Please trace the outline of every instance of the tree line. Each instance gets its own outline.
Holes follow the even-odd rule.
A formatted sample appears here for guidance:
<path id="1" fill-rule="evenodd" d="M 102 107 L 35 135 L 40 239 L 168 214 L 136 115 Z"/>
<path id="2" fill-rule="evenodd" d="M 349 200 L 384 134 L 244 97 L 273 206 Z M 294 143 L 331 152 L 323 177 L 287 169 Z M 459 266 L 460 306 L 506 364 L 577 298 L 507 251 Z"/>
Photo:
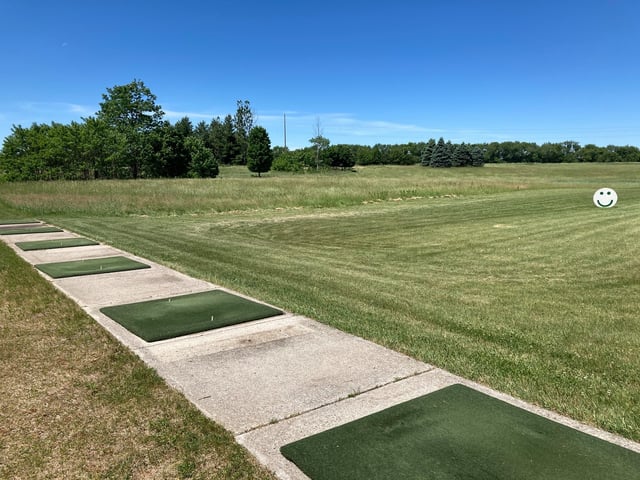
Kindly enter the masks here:
<path id="1" fill-rule="evenodd" d="M 189 118 L 185 117 L 173 124 L 163 119 L 164 113 L 155 96 L 142 81 L 135 80 L 128 84 L 108 88 L 97 113 L 81 122 L 41 124 L 34 123 L 31 127 L 13 126 L 11 134 L 5 138 L 0 153 L 0 180 L 15 181 L 38 180 L 70 180 L 147 178 L 166 177 L 188 177 L 201 178 L 218 176 L 220 164 L 240 164 L 259 174 L 269 170 L 272 160 L 270 139 L 266 130 L 256 125 L 249 101 L 238 101 L 235 114 L 213 119 L 210 123 L 200 122 L 194 127 Z"/>
<path id="2" fill-rule="evenodd" d="M 219 165 L 246 165 L 250 171 L 259 175 L 270 170 L 298 172 L 313 172 L 328 169 L 349 169 L 357 165 L 420 165 L 436 168 L 482 166 L 486 163 L 640 162 L 640 149 L 633 146 L 598 146 L 591 144 L 583 146 L 574 141 L 538 144 L 527 142 L 497 142 L 476 144 L 454 143 L 441 139 L 391 145 L 379 144 L 373 146 L 333 144 L 323 136 L 318 125 L 316 135 L 309 140 L 309 147 L 292 150 L 282 147 L 272 147 L 267 130 L 257 125 L 249 100 L 237 101 L 235 114 L 194 125 L 187 116 L 172 124 L 164 119 L 164 113 L 155 96 L 142 81 L 135 80 L 128 84 L 108 88 L 97 113 L 81 122 L 41 124 L 34 123 L 31 127 L 13 126 L 11 134 L 5 138 L 0 153 L 0 181 L 51 180 L 88 180 L 92 179 L 177 177 L 211 178 L 219 175 Z"/>
<path id="3" fill-rule="evenodd" d="M 317 170 L 319 164 L 320 168 L 348 168 L 358 165 L 409 165 L 420 164 L 427 167 L 449 167 L 482 166 L 486 163 L 557 163 L 580 162 L 640 162 L 640 148 L 633 146 L 618 146 L 612 145 L 601 147 L 591 144 L 583 146 L 574 141 L 538 144 L 527 142 L 498 142 L 475 144 L 456 144 L 441 138 L 437 141 L 433 138 L 428 141 L 393 145 L 379 144 L 371 146 L 353 145 L 327 145 L 320 150 L 319 163 L 317 159 L 317 145 L 297 150 L 290 151 L 274 146 L 273 170 L 301 172 Z"/>

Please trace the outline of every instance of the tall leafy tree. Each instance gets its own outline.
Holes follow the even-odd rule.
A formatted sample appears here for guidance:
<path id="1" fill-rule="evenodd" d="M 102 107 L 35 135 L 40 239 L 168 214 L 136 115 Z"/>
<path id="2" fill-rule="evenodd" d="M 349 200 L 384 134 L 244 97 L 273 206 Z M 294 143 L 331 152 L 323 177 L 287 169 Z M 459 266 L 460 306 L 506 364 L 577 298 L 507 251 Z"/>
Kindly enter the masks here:
<path id="1" fill-rule="evenodd" d="M 248 136 L 247 159 L 247 166 L 250 171 L 256 173 L 257 173 L 260 178 L 261 173 L 268 172 L 271 168 L 273 160 L 270 139 L 266 130 L 262 127 L 253 127 Z"/>
<path id="2" fill-rule="evenodd" d="M 255 124 L 254 114 L 249 101 L 247 100 L 242 101 L 238 99 L 236 112 L 233 118 L 233 124 L 236 140 L 238 147 L 238 152 L 235 163 L 245 165 L 247 161 L 248 137 Z"/>
<path id="3" fill-rule="evenodd" d="M 323 152 L 328 148 L 330 144 L 330 139 L 323 137 L 323 131 L 319 117 L 318 117 L 315 124 L 314 128 L 315 136 L 309 140 L 313 147 L 315 151 L 315 156 L 316 170 L 319 170 L 322 164 L 323 156 Z"/>
<path id="4" fill-rule="evenodd" d="M 315 164 L 317 171 L 323 163 L 323 157 L 324 151 L 328 148 L 330 144 L 330 140 L 320 135 L 312 138 L 309 141 L 312 145 L 315 152 Z"/>
<path id="5" fill-rule="evenodd" d="M 124 85 L 117 85 L 111 88 L 107 88 L 107 93 L 102 95 L 103 100 L 100 104 L 100 110 L 96 115 L 112 127 L 120 129 L 131 128 L 139 132 L 148 132 L 159 125 L 164 114 L 161 107 L 155 103 L 157 98 L 142 81 L 134 79 L 131 83 Z"/>
<path id="6" fill-rule="evenodd" d="M 197 178 L 213 178 L 217 176 L 219 172 L 218 163 L 214 157 L 210 149 L 207 148 L 203 140 L 199 137 L 194 135 L 187 138 L 184 143 L 185 147 L 189 153 L 190 159 L 188 174 L 189 176 Z"/>
<path id="7" fill-rule="evenodd" d="M 355 164 L 355 158 L 352 150 L 349 145 L 340 144 L 328 147 L 326 151 L 326 155 L 330 166 L 334 168 L 339 168 L 344 169 L 353 167 Z"/>
<path id="8" fill-rule="evenodd" d="M 96 114 L 98 119 L 104 122 L 118 133 L 118 143 L 115 153 L 122 166 L 128 167 L 130 176 L 134 178 L 138 178 L 143 164 L 153 162 L 154 158 L 150 143 L 150 133 L 161 126 L 164 113 L 160 106 L 156 104 L 156 97 L 142 81 L 134 79 L 131 83 L 124 85 L 117 85 L 111 88 L 107 88 L 107 93 L 102 95 L 103 100 L 100 104 L 100 109 Z"/>

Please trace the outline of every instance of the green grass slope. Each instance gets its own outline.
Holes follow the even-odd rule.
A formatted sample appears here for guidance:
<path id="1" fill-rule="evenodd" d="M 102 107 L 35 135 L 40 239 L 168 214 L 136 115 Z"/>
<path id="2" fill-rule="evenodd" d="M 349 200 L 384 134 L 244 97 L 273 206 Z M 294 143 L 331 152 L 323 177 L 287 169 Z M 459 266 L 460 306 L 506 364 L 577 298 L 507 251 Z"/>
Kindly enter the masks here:
<path id="1" fill-rule="evenodd" d="M 233 288 L 290 311 L 300 313 L 537 404 L 640 441 L 640 329 L 638 302 L 640 295 L 640 195 L 640 165 L 571 165 L 491 165 L 481 169 L 436 170 L 418 167 L 368 167 L 357 173 L 243 178 L 233 168 L 214 181 L 153 181 L 131 182 L 136 188 L 122 188 L 123 182 L 74 184 L 65 189 L 49 184 L 0 185 L 0 198 L 15 209 L 10 216 L 36 216 L 204 279 Z M 594 190 L 606 186 L 617 190 L 620 202 L 613 209 L 596 209 L 591 200 Z M 108 189 L 117 189 L 109 202 L 81 202 Z M 158 205 L 144 195 L 151 187 L 166 194 Z"/>

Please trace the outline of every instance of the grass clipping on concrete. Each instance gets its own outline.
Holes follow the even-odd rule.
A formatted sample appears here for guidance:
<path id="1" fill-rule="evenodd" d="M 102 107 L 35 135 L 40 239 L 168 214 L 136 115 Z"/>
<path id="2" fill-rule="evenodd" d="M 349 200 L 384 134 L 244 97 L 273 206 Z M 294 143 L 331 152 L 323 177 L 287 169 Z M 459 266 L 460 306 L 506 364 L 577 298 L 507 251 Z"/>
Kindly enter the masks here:
<path id="1" fill-rule="evenodd" d="M 562 480 L 605 479 L 636 479 L 640 470 L 640 454 L 577 431 L 491 397 L 462 385 L 453 385 L 439 391 L 398 405 L 347 424 L 282 447 L 281 452 L 296 464 L 313 480 L 347 479 L 362 480 L 399 478 L 420 480 L 425 479 L 525 480 L 552 479 Z"/>
<path id="2" fill-rule="evenodd" d="M 102 308 L 101 312 L 118 322 L 130 331 L 146 341 L 151 342 L 209 330 L 283 314 L 281 310 L 219 290 L 204 292 L 136 303 Z"/>
<path id="3" fill-rule="evenodd" d="M 53 278 L 62 278 L 87 275 L 102 274 L 126 271 L 151 268 L 150 266 L 123 256 L 116 256 L 112 257 L 108 257 L 92 259 L 49 263 L 35 265 L 36 268 Z"/>
<path id="4" fill-rule="evenodd" d="M 0 478 L 102 478 L 123 479 L 201 478 L 274 479 L 271 475 L 256 464 L 242 447 L 234 442 L 232 435 L 206 418 L 181 395 L 169 387 L 134 355 L 111 337 L 96 323 L 0 242 L 0 337 Z"/>

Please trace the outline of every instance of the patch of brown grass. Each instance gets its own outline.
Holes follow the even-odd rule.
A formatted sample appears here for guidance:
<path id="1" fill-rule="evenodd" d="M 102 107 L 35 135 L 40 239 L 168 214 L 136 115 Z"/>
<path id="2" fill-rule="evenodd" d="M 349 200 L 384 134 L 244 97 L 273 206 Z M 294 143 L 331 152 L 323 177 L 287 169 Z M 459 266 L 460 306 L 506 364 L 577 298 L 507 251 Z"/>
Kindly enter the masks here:
<path id="1" fill-rule="evenodd" d="M 180 394 L 169 387 L 139 359 L 115 340 L 73 303 L 42 278 L 6 246 L 0 242 L 0 369 L 0 478 L 26 479 L 49 478 L 239 478 L 274 478 L 254 461 L 233 439 L 232 435 L 206 418 Z"/>

